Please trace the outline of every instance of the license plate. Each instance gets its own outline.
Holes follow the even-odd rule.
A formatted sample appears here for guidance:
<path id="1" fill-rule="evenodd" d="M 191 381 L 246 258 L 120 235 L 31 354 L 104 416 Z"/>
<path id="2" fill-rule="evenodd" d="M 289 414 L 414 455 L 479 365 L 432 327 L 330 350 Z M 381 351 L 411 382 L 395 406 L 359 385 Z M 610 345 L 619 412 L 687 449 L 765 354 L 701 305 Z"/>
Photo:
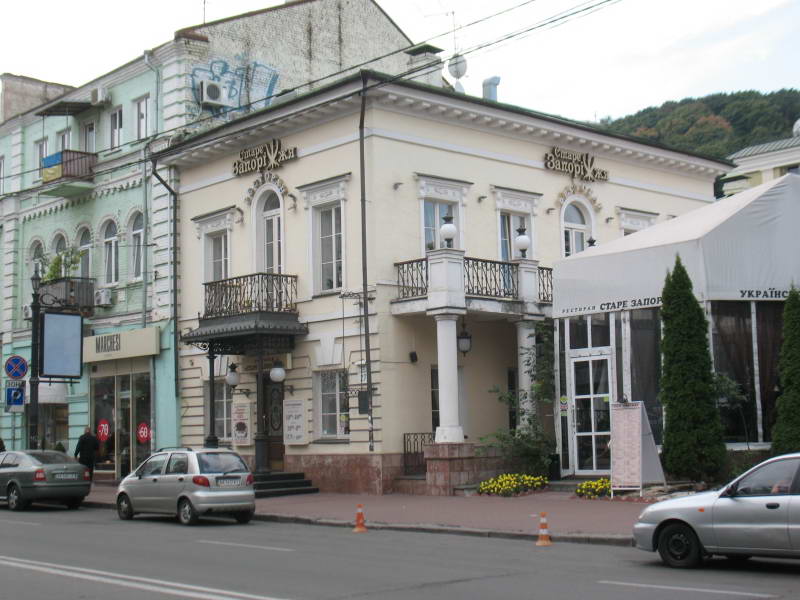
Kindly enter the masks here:
<path id="1" fill-rule="evenodd" d="M 239 486 L 241 479 L 237 477 L 232 478 L 217 478 L 216 482 L 218 486 L 222 487 Z"/>
<path id="2" fill-rule="evenodd" d="M 78 476 L 76 473 L 55 473 L 53 477 L 57 480 L 77 480 Z"/>

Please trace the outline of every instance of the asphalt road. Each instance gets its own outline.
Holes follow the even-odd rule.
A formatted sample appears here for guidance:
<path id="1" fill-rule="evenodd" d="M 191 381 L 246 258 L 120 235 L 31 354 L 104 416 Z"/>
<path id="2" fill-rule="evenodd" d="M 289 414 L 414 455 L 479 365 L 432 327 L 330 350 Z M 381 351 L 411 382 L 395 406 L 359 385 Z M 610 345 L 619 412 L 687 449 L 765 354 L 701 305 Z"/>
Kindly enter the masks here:
<path id="1" fill-rule="evenodd" d="M 662 566 L 656 555 L 630 548 L 569 544 L 540 548 L 527 541 L 377 530 L 355 535 L 345 528 L 255 522 L 243 526 L 227 520 L 207 520 L 194 527 L 184 527 L 167 518 L 136 517 L 133 521 L 119 521 L 112 510 L 83 508 L 78 511 L 38 506 L 18 514 L 0 507 L 0 600 L 82 599 L 123 600 L 196 598 L 206 600 L 327 600 L 352 598 L 375 599 L 549 599 L 635 600 L 797 598 L 800 587 L 800 561 L 751 560 L 742 567 L 719 558 L 708 562 L 703 569 L 682 572 Z"/>

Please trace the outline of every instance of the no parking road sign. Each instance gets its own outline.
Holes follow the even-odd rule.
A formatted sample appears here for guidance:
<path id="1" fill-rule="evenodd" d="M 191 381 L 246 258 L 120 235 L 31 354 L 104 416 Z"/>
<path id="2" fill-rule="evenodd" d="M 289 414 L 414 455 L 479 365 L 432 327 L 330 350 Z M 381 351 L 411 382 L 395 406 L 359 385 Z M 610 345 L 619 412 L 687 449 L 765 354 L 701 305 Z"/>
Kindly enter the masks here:
<path id="1" fill-rule="evenodd" d="M 5 361 L 5 372 L 8 377 L 12 379 L 22 379 L 28 374 L 28 363 L 24 357 L 17 355 L 12 355 Z"/>

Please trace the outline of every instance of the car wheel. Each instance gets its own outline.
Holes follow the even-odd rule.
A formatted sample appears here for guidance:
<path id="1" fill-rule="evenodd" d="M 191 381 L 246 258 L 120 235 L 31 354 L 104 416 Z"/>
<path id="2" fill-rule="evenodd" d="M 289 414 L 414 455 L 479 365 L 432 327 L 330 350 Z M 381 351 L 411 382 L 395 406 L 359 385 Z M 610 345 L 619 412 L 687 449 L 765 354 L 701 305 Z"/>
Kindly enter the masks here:
<path id="1" fill-rule="evenodd" d="M 236 522 L 241 524 L 245 524 L 249 523 L 252 519 L 254 514 L 253 511 L 248 511 L 242 512 L 235 513 L 234 518 L 235 516 Z"/>
<path id="2" fill-rule="evenodd" d="M 178 519 L 181 524 L 186 525 L 193 525 L 197 523 L 198 519 L 198 514 L 188 499 L 184 498 L 180 500 L 178 507 Z"/>
<path id="3" fill-rule="evenodd" d="M 134 513 L 129 497 L 125 494 L 121 494 L 117 499 L 117 509 L 118 517 L 122 520 L 128 520 L 133 519 Z"/>
<path id="4" fill-rule="evenodd" d="M 13 483 L 8 487 L 7 498 L 8 508 L 13 511 L 18 511 L 26 509 L 30 503 L 23 498 L 21 491 L 17 485 Z"/>
<path id="5" fill-rule="evenodd" d="M 702 556 L 702 550 L 700 542 L 691 527 L 682 523 L 674 523 L 665 527 L 661 532 L 658 539 L 658 551 L 664 563 L 673 568 L 693 568 L 700 564 Z"/>
<path id="6" fill-rule="evenodd" d="M 63 501 L 66 507 L 71 510 L 76 510 L 81 506 L 83 499 L 79 498 L 77 499 L 70 499 Z"/>

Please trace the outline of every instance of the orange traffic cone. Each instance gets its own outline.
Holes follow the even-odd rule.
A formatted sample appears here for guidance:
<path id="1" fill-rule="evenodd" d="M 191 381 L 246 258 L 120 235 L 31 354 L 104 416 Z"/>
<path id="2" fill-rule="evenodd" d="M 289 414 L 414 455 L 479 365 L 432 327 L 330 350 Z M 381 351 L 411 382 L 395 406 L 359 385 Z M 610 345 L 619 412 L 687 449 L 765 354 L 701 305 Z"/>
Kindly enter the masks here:
<path id="1" fill-rule="evenodd" d="M 357 504 L 357 509 L 356 513 L 355 526 L 352 532 L 355 533 L 364 533 L 368 531 L 365 525 L 365 520 L 363 508 L 363 504 Z"/>
<path id="2" fill-rule="evenodd" d="M 552 544 L 548 528 L 547 519 L 547 512 L 540 512 L 539 534 L 538 539 L 535 546 L 551 546 Z"/>

